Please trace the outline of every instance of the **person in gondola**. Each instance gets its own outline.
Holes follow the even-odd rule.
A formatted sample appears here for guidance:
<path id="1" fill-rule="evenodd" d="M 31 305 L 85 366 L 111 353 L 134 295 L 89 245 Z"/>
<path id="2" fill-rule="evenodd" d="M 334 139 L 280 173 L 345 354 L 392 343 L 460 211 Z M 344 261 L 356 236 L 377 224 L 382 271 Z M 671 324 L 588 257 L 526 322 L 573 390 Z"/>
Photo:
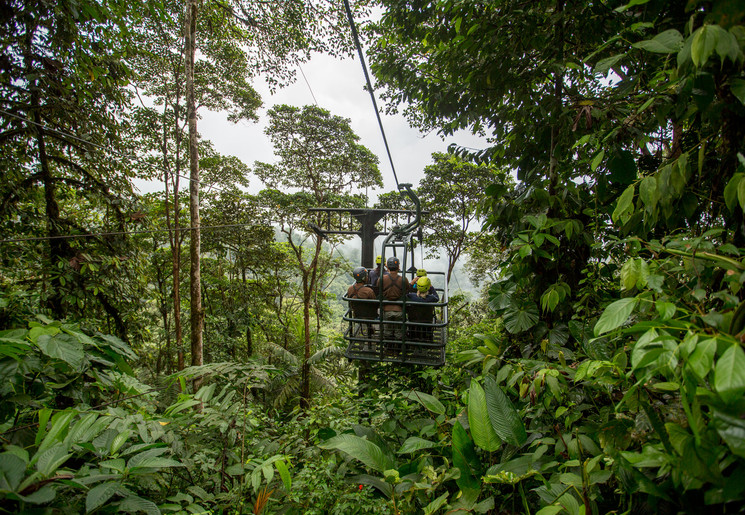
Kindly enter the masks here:
<path id="1" fill-rule="evenodd" d="M 356 282 L 349 286 L 346 297 L 350 299 L 364 299 L 375 300 L 376 296 L 373 290 L 367 283 L 368 277 L 368 273 L 366 268 L 360 266 L 355 268 L 351 273 Z M 351 308 L 354 318 L 365 319 L 373 319 L 377 318 L 377 304 L 370 302 L 358 302 L 350 301 Z M 366 329 L 367 337 L 372 337 L 374 333 L 374 326 L 369 323 L 360 323 L 360 329 Z"/>
<path id="2" fill-rule="evenodd" d="M 378 255 L 376 258 L 376 268 L 369 271 L 369 282 L 377 295 L 378 290 L 377 290 L 379 282 L 381 275 L 386 275 L 389 273 L 382 264 L 382 256 Z"/>
<path id="3" fill-rule="evenodd" d="M 427 277 L 427 273 L 425 269 L 421 268 L 417 269 L 415 277 L 411 280 L 410 284 L 412 288 L 416 289 L 416 286 L 420 278 Z M 430 280 L 430 286 L 428 294 L 434 294 L 437 300 L 433 302 L 439 302 L 439 296 L 436 291 Z"/>
<path id="4" fill-rule="evenodd" d="M 394 301 L 402 301 L 405 295 L 410 289 L 408 283 L 403 276 L 399 275 L 400 260 L 396 257 L 390 257 L 387 261 L 388 274 L 383 276 L 379 279 L 380 291 L 385 300 Z M 384 304 L 383 309 L 383 321 L 400 322 L 391 324 L 384 324 L 384 336 L 387 338 L 400 340 L 403 335 L 403 312 L 402 305 L 398 304 Z"/>
<path id="5" fill-rule="evenodd" d="M 408 320 L 411 322 L 417 322 L 431 324 L 434 318 L 434 307 L 421 305 L 420 303 L 436 303 L 440 300 L 438 295 L 432 286 L 429 278 L 425 276 L 420 276 L 416 282 L 416 292 L 407 293 L 407 301 L 411 303 L 407 309 Z M 409 338 L 413 340 L 432 342 L 433 338 L 433 328 L 416 325 L 410 325 L 408 333 Z"/>

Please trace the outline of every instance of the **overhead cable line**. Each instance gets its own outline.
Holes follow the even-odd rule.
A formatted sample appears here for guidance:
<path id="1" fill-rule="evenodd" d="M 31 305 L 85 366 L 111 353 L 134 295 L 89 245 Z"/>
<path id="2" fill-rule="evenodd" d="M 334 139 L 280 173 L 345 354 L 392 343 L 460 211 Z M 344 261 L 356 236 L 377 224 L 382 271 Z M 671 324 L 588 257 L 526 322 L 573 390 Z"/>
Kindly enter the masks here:
<path id="1" fill-rule="evenodd" d="M 103 236 L 131 235 L 152 233 L 165 232 L 180 232 L 196 230 L 233 228 L 242 227 L 261 227 L 254 224 L 245 223 L 243 224 L 228 224 L 193 227 L 181 227 L 169 229 L 158 229 L 131 231 L 119 231 L 66 235 L 35 237 L 31 237 L 7 239 L 0 240 L 0 243 L 12 243 L 34 241 L 69 239 L 85 238 Z"/>
<path id="2" fill-rule="evenodd" d="M 309 82 L 301 66 L 297 65 L 304 79 L 316 106 L 318 107 L 319 105 Z"/>
<path id="3" fill-rule="evenodd" d="M 384 142 L 386 150 L 393 173 L 397 188 L 400 189 L 395 168 L 379 112 L 372 85 L 368 72 L 363 53 L 359 40 L 358 34 L 348 0 L 344 0 L 344 5 L 350 26 L 354 41 L 356 46 L 367 85 Z"/>
<path id="4" fill-rule="evenodd" d="M 202 182 L 185 175 L 172 172 L 168 170 L 144 161 L 136 155 L 132 154 L 126 154 L 84 139 L 67 132 L 56 129 L 17 114 L 9 112 L 0 108 L 0 113 L 26 122 L 39 127 L 47 131 L 76 140 L 122 158 L 135 160 L 140 164 L 153 170 L 170 174 L 183 178 L 189 181 L 193 181 L 208 189 L 214 189 L 219 192 L 236 198 L 241 199 L 240 195 L 235 194 L 213 185 Z"/>

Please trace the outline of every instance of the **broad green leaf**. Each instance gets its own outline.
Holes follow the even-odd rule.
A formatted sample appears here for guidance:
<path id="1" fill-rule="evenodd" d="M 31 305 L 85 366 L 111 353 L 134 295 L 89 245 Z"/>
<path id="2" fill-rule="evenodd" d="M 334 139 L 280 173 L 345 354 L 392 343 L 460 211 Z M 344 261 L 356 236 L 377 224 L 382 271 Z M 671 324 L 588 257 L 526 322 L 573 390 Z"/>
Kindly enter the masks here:
<path id="1" fill-rule="evenodd" d="M 484 390 L 476 380 L 472 380 L 470 386 L 468 402 L 468 419 L 472 436 L 476 445 L 489 452 L 497 450 L 501 444 L 501 440 L 495 431 L 490 419 Z"/>
<path id="2" fill-rule="evenodd" d="M 618 54 L 613 56 L 603 59 L 597 62 L 594 68 L 593 72 L 596 74 L 600 74 L 604 75 L 623 58 L 625 57 L 625 54 Z M 597 167 L 596 165 L 593 169 L 593 172 Z"/>
<path id="3" fill-rule="evenodd" d="M 641 41 L 633 44 L 632 47 L 643 49 L 650 52 L 657 53 L 664 53 L 666 54 L 678 52 L 683 46 L 684 39 L 680 32 L 674 29 L 670 29 L 657 35 L 650 40 Z"/>
<path id="4" fill-rule="evenodd" d="M 151 501 L 134 495 L 130 495 L 123 500 L 119 505 L 118 509 L 125 512 L 132 513 L 144 512 L 148 515 L 160 515 L 160 509 Z"/>
<path id="5" fill-rule="evenodd" d="M 411 391 L 406 393 L 405 397 L 411 400 L 417 401 L 430 411 L 437 414 L 445 414 L 445 408 L 437 398 L 431 395 L 418 391 Z"/>
<path id="6" fill-rule="evenodd" d="M 424 449 L 432 448 L 437 447 L 438 444 L 434 442 L 418 437 L 409 437 L 404 442 L 401 447 L 397 454 L 406 454 L 415 452 Z"/>
<path id="7" fill-rule="evenodd" d="M 61 360 L 69 364 L 75 371 L 81 371 L 85 359 L 83 346 L 78 340 L 67 334 L 59 334 L 51 336 L 45 334 L 40 336 L 37 341 L 37 345 L 44 354 L 50 357 Z"/>
<path id="8" fill-rule="evenodd" d="M 639 196 L 644 204 L 647 211 L 651 213 L 656 207 L 658 201 L 657 182 L 655 178 L 647 175 L 641 182 L 639 188 Z"/>
<path id="9" fill-rule="evenodd" d="M 732 93 L 741 103 L 745 105 L 745 80 L 741 79 L 731 79 L 730 82 L 730 89 Z"/>
<path id="10" fill-rule="evenodd" d="M 677 309 L 674 303 L 658 300 L 655 303 L 656 309 L 661 320 L 665 321 L 671 319 L 675 314 Z"/>
<path id="11" fill-rule="evenodd" d="M 720 33 L 724 29 L 715 25 L 705 24 L 696 30 L 692 35 L 691 57 L 695 66 L 702 67 L 715 50 Z"/>
<path id="12" fill-rule="evenodd" d="M 277 460 L 274 464 L 277 469 L 286 491 L 290 493 L 292 483 L 291 476 L 287 467 L 284 460 Z"/>
<path id="13" fill-rule="evenodd" d="M 449 493 L 446 492 L 440 496 L 427 505 L 424 509 L 424 515 L 432 515 L 437 512 L 440 508 L 446 504 Z"/>
<path id="14" fill-rule="evenodd" d="M 453 427 L 452 436 L 452 457 L 454 466 L 460 470 L 460 476 L 456 481 L 457 485 L 463 490 L 479 490 L 481 486 L 481 482 L 478 478 L 481 474 L 481 464 L 477 454 L 476 455 L 474 444 L 466 431 L 460 423 L 456 421 Z"/>
<path id="15" fill-rule="evenodd" d="M 537 513 L 536 511 L 536 515 L 555 515 L 559 513 L 564 509 L 562 506 L 558 505 L 550 505 L 540 509 Z"/>
<path id="16" fill-rule="evenodd" d="M 605 151 L 601 150 L 598 154 L 595 155 L 591 163 L 591 170 L 594 172 L 598 167 L 602 161 L 605 155 Z"/>
<path id="17" fill-rule="evenodd" d="M 75 444 L 84 441 L 89 441 L 92 437 L 85 438 L 89 433 L 89 429 L 91 428 L 98 417 L 98 413 L 89 413 L 80 418 L 70 429 L 65 439 L 68 443 Z"/>
<path id="18" fill-rule="evenodd" d="M 103 505 L 118 491 L 120 487 L 119 483 L 113 482 L 106 482 L 96 486 L 88 491 L 86 498 L 86 512 L 91 512 Z"/>
<path id="19" fill-rule="evenodd" d="M 714 382 L 716 390 L 722 399 L 728 404 L 740 398 L 745 391 L 745 353 L 739 345 L 733 345 L 728 348 L 716 362 L 715 369 L 715 378 Z"/>
<path id="20" fill-rule="evenodd" d="M 126 465 L 125 459 L 121 458 L 116 458 L 118 459 L 108 460 L 99 463 L 100 467 L 105 467 L 116 471 L 120 473 L 124 473 Z"/>
<path id="21" fill-rule="evenodd" d="M 740 416 L 736 416 L 714 409 L 714 425 L 717 431 L 733 453 L 741 458 L 745 458 L 745 421 Z"/>
<path id="22" fill-rule="evenodd" d="M 595 326 L 594 331 L 595 337 L 613 330 L 619 327 L 626 321 L 633 311 L 639 300 L 635 297 L 631 297 L 618 300 L 610 304 L 604 311 Z"/>
<path id="23" fill-rule="evenodd" d="M 505 327 L 511 334 L 519 333 L 531 328 L 539 321 L 539 315 L 536 306 L 532 304 L 521 306 L 510 306 L 504 314 L 503 319 Z"/>
<path id="24" fill-rule="evenodd" d="M 169 450 L 165 447 L 161 447 L 159 448 L 155 448 L 144 451 L 130 458 L 127 464 L 127 468 L 130 469 L 135 468 L 133 467 L 143 466 L 142 463 L 152 458 L 157 457 L 163 454 Z"/>
<path id="25" fill-rule="evenodd" d="M 145 468 L 164 468 L 179 467 L 184 466 L 179 462 L 170 458 L 158 457 L 150 457 L 139 462 L 135 467 L 131 467 L 130 470 L 140 469 Z"/>
<path id="26" fill-rule="evenodd" d="M 688 359 L 687 364 L 691 371 L 700 379 L 705 379 L 712 367 L 717 346 L 717 340 L 713 338 L 700 342 L 698 342 L 694 351 Z"/>
<path id="27" fill-rule="evenodd" d="M 635 190 L 635 185 L 631 183 L 624 191 L 618 199 L 616 207 L 611 216 L 612 220 L 616 222 L 620 221 L 623 225 L 630 216 L 633 211 L 633 201 Z"/>
<path id="28" fill-rule="evenodd" d="M 347 434 L 341 434 L 330 439 L 318 445 L 321 449 L 336 449 L 346 453 L 352 457 L 359 460 L 367 466 L 381 473 L 386 470 L 394 468 L 394 464 L 386 454 L 374 443 L 355 435 Z"/>
<path id="29" fill-rule="evenodd" d="M 54 489 L 49 485 L 45 485 L 38 490 L 28 495 L 22 495 L 18 494 L 21 500 L 27 503 L 38 504 L 45 504 L 51 502 L 55 497 L 56 493 Z M 32 510 L 26 510 L 26 512 L 30 512 Z"/>
<path id="30" fill-rule="evenodd" d="M 36 435 L 35 440 L 35 445 L 39 445 L 43 438 L 46 433 L 47 428 L 47 424 L 52 414 L 52 409 L 48 408 L 43 408 L 38 411 L 39 421 L 39 428 Z"/>
<path id="31" fill-rule="evenodd" d="M 493 428 L 497 435 L 503 440 L 514 446 L 520 446 L 526 441 L 527 437 L 525 428 L 519 414 L 512 404 L 510 400 L 504 393 L 493 378 L 488 376 L 484 381 L 484 387 L 486 403 L 489 418 Z"/>
<path id="32" fill-rule="evenodd" d="M 109 450 L 112 455 L 117 453 L 122 446 L 126 443 L 131 433 L 129 429 L 120 432 L 112 441 Z"/>
<path id="33" fill-rule="evenodd" d="M 63 437 L 76 413 L 72 411 L 65 411 L 55 414 L 52 418 L 51 423 L 51 427 L 41 443 L 34 458 L 32 458 L 31 463 L 32 465 L 44 451 L 52 446 L 58 441 L 63 439 Z"/>
<path id="34" fill-rule="evenodd" d="M 19 485 L 25 474 L 26 470 L 26 463 L 19 457 L 11 453 L 0 454 L 0 491 L 10 492 L 14 492 Z"/>
<path id="35" fill-rule="evenodd" d="M 68 446 L 60 442 L 38 454 L 33 458 L 36 462 L 36 468 L 42 476 L 47 477 L 51 476 L 59 467 L 69 459 L 72 455 L 68 453 Z"/>

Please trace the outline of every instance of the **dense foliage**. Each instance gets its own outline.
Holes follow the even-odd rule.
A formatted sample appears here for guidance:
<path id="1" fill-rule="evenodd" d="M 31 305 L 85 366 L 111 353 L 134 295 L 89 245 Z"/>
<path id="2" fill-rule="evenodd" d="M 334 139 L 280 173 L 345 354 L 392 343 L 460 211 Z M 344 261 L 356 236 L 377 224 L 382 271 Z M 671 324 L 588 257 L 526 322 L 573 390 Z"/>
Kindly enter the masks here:
<path id="1" fill-rule="evenodd" d="M 267 115 L 277 161 L 247 165 L 199 141 L 202 180 L 201 289 L 205 365 L 188 368 L 181 314 L 191 312 L 183 248 L 192 224 L 179 199 L 187 157 L 183 83 L 183 10 L 179 3 L 5 2 L 0 8 L 0 166 L 0 250 L 0 511 L 11 513 L 452 513 L 741 513 L 745 504 L 745 147 L 745 10 L 738 1 L 432 1 L 379 0 L 380 17 L 365 26 L 372 67 L 392 111 L 402 107 L 413 126 L 446 134 L 465 128 L 486 136 L 489 148 L 436 153 L 416 189 L 429 216 L 424 237 L 427 251 L 447 256 L 448 274 L 464 255 L 484 295 L 452 294 L 447 365 L 435 370 L 375 364 L 357 381 L 357 365 L 344 360 L 337 295 L 351 282 L 341 237 L 316 234 L 323 217 L 309 207 L 364 207 L 363 188 L 381 185 L 376 157 L 360 144 L 348 121 L 320 107 L 275 106 Z M 261 102 L 249 83 L 260 71 L 272 85 L 288 80 L 288 66 L 313 50 L 346 51 L 349 37 L 336 26 L 342 6 L 310 2 L 204 1 L 198 12 L 197 98 L 203 107 L 225 110 L 232 119 L 255 119 Z M 136 175 L 164 180 L 164 194 L 136 195 L 129 179 Z M 379 195 L 378 207 L 410 208 L 397 193 Z M 267 187 L 256 196 L 243 191 L 252 175 Z"/>

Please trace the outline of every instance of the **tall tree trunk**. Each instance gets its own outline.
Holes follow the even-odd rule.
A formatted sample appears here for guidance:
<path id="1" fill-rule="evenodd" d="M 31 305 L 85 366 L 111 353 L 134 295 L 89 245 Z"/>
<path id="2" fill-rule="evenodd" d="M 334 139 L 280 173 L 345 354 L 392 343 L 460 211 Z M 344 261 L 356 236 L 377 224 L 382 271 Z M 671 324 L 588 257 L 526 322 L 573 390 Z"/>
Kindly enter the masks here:
<path id="1" fill-rule="evenodd" d="M 316 237 L 316 243 L 314 257 L 311 263 L 303 272 L 303 289 L 304 311 L 304 356 L 301 379 L 301 409 L 307 409 L 310 405 L 310 365 L 309 361 L 311 348 L 310 327 L 310 308 L 317 282 L 318 259 L 322 248 L 322 242 L 320 237 Z"/>
<path id="2" fill-rule="evenodd" d="M 190 195 L 190 219 L 191 223 L 190 234 L 190 262 L 191 342 L 191 366 L 203 365 L 203 336 L 202 332 L 203 316 L 201 293 L 200 246 L 199 179 L 196 103 L 194 85 L 194 70 L 196 47 L 196 32 L 197 4 L 196 0 L 186 0 L 186 27 L 185 34 L 187 115 L 189 128 Z M 198 378 L 194 385 L 196 391 L 201 382 Z"/>

